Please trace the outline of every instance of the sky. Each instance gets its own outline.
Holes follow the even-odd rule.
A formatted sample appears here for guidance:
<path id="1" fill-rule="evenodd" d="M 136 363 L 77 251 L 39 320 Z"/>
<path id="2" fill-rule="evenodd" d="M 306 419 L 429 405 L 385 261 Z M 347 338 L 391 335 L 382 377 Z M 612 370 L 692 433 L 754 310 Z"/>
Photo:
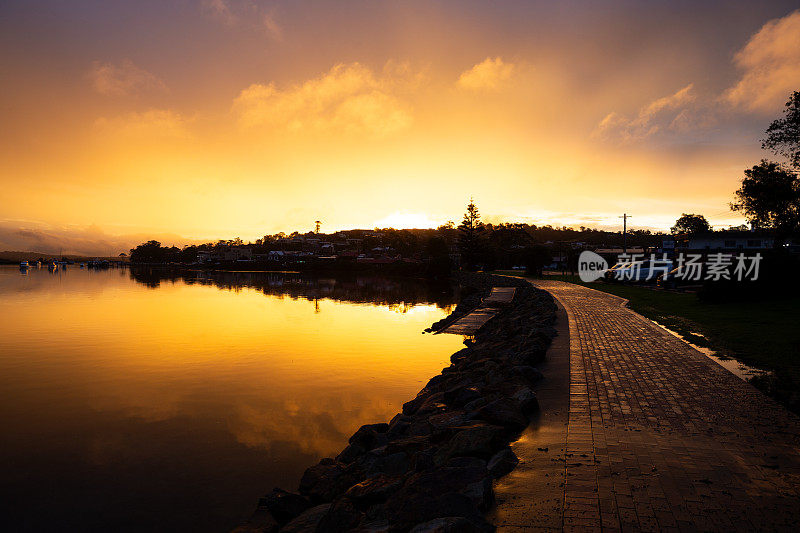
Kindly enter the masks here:
<path id="1" fill-rule="evenodd" d="M 441 1 L 414 2 L 273 0 L 83 1 L 1 1 L 0 10 L 0 249 L 112 253 L 154 236 L 169 244 L 239 237 L 248 240 L 276 232 L 309 231 L 321 219 L 323 232 L 349 228 L 428 227 L 459 220 L 472 197 L 487 222 L 511 221 L 618 229 L 622 212 L 631 215 L 629 226 L 667 230 L 683 212 L 704 214 L 719 229 L 744 220 L 727 209 L 745 169 L 768 156 L 758 142 L 793 90 L 800 90 L 800 13 L 796 2 L 609 1 L 605 2 Z"/>

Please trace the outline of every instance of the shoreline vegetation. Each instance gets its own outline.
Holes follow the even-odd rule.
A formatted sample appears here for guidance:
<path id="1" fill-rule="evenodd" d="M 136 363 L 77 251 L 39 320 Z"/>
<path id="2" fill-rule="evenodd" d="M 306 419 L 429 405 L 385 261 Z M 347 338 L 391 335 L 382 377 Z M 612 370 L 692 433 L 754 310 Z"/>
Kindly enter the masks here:
<path id="1" fill-rule="evenodd" d="M 430 331 L 438 331 L 478 305 L 494 285 L 518 287 L 513 301 L 471 337 L 465 338 L 466 347 L 451 355 L 451 364 L 429 382 L 390 422 L 364 425 L 350 437 L 348 445 L 334 458 L 326 458 L 306 470 L 295 493 L 278 487 L 260 500 L 253 516 L 234 532 L 288 533 L 312 531 L 383 531 L 412 532 L 452 531 L 477 532 L 494 530 L 483 516 L 494 503 L 493 481 L 512 471 L 518 462 L 509 445 L 530 422 L 530 418 L 539 408 L 534 386 L 543 376 L 534 366 L 542 362 L 555 334 L 556 306 L 551 296 L 522 279 L 484 274 L 460 274 L 463 298 L 451 315 L 431 326 Z"/>

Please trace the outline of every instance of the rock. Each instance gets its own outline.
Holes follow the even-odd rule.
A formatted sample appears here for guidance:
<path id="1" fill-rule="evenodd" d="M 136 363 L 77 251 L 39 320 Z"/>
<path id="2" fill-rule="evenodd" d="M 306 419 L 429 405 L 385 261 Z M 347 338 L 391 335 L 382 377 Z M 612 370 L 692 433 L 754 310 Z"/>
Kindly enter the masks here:
<path id="1" fill-rule="evenodd" d="M 318 525 L 325 514 L 329 511 L 331 504 L 322 504 L 309 509 L 288 523 L 280 529 L 280 533 L 306 533 L 316 531 Z"/>
<path id="2" fill-rule="evenodd" d="M 409 416 L 401 414 L 397 414 L 390 422 L 386 435 L 390 441 L 399 437 L 406 435 L 408 432 L 413 418 Z"/>
<path id="3" fill-rule="evenodd" d="M 515 431 L 520 431 L 528 426 L 529 420 L 522 412 L 521 404 L 516 400 L 512 398 L 501 398 L 490 403 L 480 408 L 476 414 L 476 418 L 511 429 Z"/>
<path id="4" fill-rule="evenodd" d="M 411 427 L 411 423 L 407 421 L 400 421 L 390 426 L 390 427 L 386 435 L 387 435 L 389 441 L 399 438 L 408 434 Z"/>
<path id="5" fill-rule="evenodd" d="M 358 504 L 372 504 L 385 501 L 388 497 L 402 486 L 404 479 L 400 476 L 388 476 L 380 473 L 379 475 L 369 478 L 351 487 L 345 494 L 346 497 Z"/>
<path id="6" fill-rule="evenodd" d="M 405 415 L 412 415 L 416 413 L 421 405 L 423 404 L 432 393 L 432 391 L 424 389 L 418 393 L 416 397 L 408 402 L 404 403 L 402 413 Z"/>
<path id="7" fill-rule="evenodd" d="M 469 467 L 487 469 L 487 462 L 481 459 L 474 457 L 464 456 L 462 457 L 455 457 L 448 460 L 445 466 L 450 467 L 455 467 L 462 468 Z"/>
<path id="8" fill-rule="evenodd" d="M 434 432 L 465 424 L 468 420 L 467 414 L 463 411 L 450 411 L 429 416 L 428 421 Z"/>
<path id="9" fill-rule="evenodd" d="M 536 394 L 529 387 L 523 387 L 516 392 L 513 396 L 514 399 L 518 401 L 524 414 L 531 414 L 539 411 L 539 406 Z"/>
<path id="10" fill-rule="evenodd" d="M 411 496 L 404 496 L 395 503 L 390 501 L 387 505 L 387 510 L 390 514 L 389 523 L 398 530 L 404 530 L 417 524 L 444 516 L 461 516 L 478 517 L 478 511 L 467 496 L 459 493 L 450 491 L 450 492 L 430 494 L 415 494 Z"/>
<path id="11" fill-rule="evenodd" d="M 409 436 L 426 436 L 431 434 L 433 430 L 433 426 L 428 422 L 427 418 L 421 416 L 417 416 L 411 423 L 408 432 Z M 419 413 L 423 412 L 420 409 Z"/>
<path id="12" fill-rule="evenodd" d="M 328 511 L 321 519 L 316 527 L 316 531 L 327 533 L 334 533 L 350 531 L 360 523 L 363 518 L 364 514 L 356 508 L 352 501 L 345 497 L 337 500 L 332 504 Z"/>
<path id="13" fill-rule="evenodd" d="M 260 499 L 259 506 L 267 509 L 277 522 L 283 524 L 293 519 L 311 507 L 311 502 L 301 495 L 286 491 L 276 487 L 270 494 Z"/>
<path id="14" fill-rule="evenodd" d="M 513 366 L 513 371 L 518 374 L 523 376 L 528 382 L 532 384 L 537 382 L 544 377 L 542 373 L 537 369 L 531 366 L 525 365 Z"/>
<path id="15" fill-rule="evenodd" d="M 407 455 L 401 452 L 391 453 L 384 447 L 370 452 L 360 458 L 357 463 L 367 476 L 373 476 L 378 474 L 395 475 L 400 475 L 408 471 L 409 465 L 409 459 Z"/>
<path id="16" fill-rule="evenodd" d="M 489 461 L 487 467 L 492 477 L 496 479 L 501 477 L 512 471 L 519 462 L 519 460 L 512 450 L 508 447 L 493 455 Z"/>
<path id="17" fill-rule="evenodd" d="M 386 449 L 387 454 L 402 453 L 411 456 L 418 451 L 430 447 L 431 443 L 429 436 L 411 436 L 409 437 L 399 438 L 387 444 Z"/>
<path id="18" fill-rule="evenodd" d="M 280 526 L 278 522 L 265 507 L 259 505 L 255 512 L 248 521 L 232 530 L 232 533 L 275 533 L 279 530 Z"/>
<path id="19" fill-rule="evenodd" d="M 410 533 L 480 533 L 487 530 L 480 527 L 473 522 L 463 517 L 441 517 L 418 525 L 411 529 Z"/>
<path id="20" fill-rule="evenodd" d="M 487 477 L 470 484 L 461 491 L 461 493 L 468 497 L 477 508 L 485 512 L 492 504 L 494 500 L 494 496 L 491 477 Z"/>
<path id="21" fill-rule="evenodd" d="M 408 527 L 437 518 L 452 516 L 475 517 L 480 515 L 472 497 L 476 491 L 474 485 L 488 479 L 488 471 L 484 468 L 463 468 L 441 467 L 428 471 L 412 474 L 400 489 L 391 496 L 386 505 L 387 513 L 391 524 L 399 528 Z"/>
<path id="22" fill-rule="evenodd" d="M 356 460 L 359 456 L 363 455 L 367 450 L 363 447 L 357 444 L 350 444 L 336 457 L 336 461 L 347 464 L 351 463 Z"/>
<path id="23" fill-rule="evenodd" d="M 453 397 L 451 403 L 456 406 L 464 406 L 477 399 L 481 398 L 481 392 L 477 387 L 473 386 L 459 388 Z"/>
<path id="24" fill-rule="evenodd" d="M 382 423 L 378 424 L 371 424 L 365 425 L 360 428 L 349 438 L 349 444 L 356 445 L 368 450 L 383 445 L 387 439 L 385 433 L 389 427 L 387 423 Z"/>
<path id="25" fill-rule="evenodd" d="M 301 479 L 298 492 L 308 497 L 313 502 L 330 502 L 349 488 L 363 479 L 363 474 L 358 464 L 345 465 L 336 462 L 331 459 L 323 459 L 320 463 L 306 470 Z"/>
<path id="26" fill-rule="evenodd" d="M 444 392 L 439 392 L 429 396 L 419 407 L 415 414 L 426 414 L 446 410 L 447 406 L 444 402 Z"/>
<path id="27" fill-rule="evenodd" d="M 492 456 L 500 445 L 504 444 L 504 436 L 505 432 L 503 428 L 498 426 L 478 423 L 477 424 L 467 427 L 457 432 L 443 448 L 437 457 L 439 463 L 444 463 L 447 459 L 460 456 L 472 456 L 484 458 L 488 458 Z"/>
<path id="28" fill-rule="evenodd" d="M 354 533 L 387 533 L 391 531 L 390 526 L 388 520 L 384 519 L 380 519 L 378 520 L 364 521 L 356 528 L 351 531 Z"/>
<path id="29" fill-rule="evenodd" d="M 434 459 L 435 455 L 435 448 L 430 448 L 416 452 L 412 457 L 410 463 L 411 468 L 415 471 L 418 472 L 433 468 L 435 465 Z"/>
<path id="30" fill-rule="evenodd" d="M 464 410 L 469 412 L 470 411 L 475 411 L 485 405 L 489 402 L 487 398 L 483 397 L 479 397 L 469 402 L 464 405 Z"/>
<path id="31" fill-rule="evenodd" d="M 464 348 L 451 355 L 450 359 L 452 363 L 458 364 L 460 362 L 465 360 L 472 351 L 468 348 Z"/>

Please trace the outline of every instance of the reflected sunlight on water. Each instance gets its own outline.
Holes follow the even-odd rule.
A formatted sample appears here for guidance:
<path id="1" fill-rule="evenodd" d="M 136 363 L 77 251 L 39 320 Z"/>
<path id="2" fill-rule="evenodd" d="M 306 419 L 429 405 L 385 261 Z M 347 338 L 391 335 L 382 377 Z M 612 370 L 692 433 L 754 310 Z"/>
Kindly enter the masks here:
<path id="1" fill-rule="evenodd" d="M 83 529 L 171 529 L 218 530 L 235 525 L 274 484 L 294 489 L 303 470 L 320 457 L 337 453 L 360 424 L 389 420 L 460 347 L 460 337 L 421 335 L 421 330 L 442 317 L 455 298 L 451 288 L 404 280 L 400 282 L 373 277 L 346 280 L 302 278 L 298 275 L 197 273 L 164 276 L 152 272 L 134 276 L 129 270 L 88 271 L 74 267 L 53 274 L 32 268 L 25 277 L 14 267 L 0 267 L 0 421 L 5 429 L 2 452 L 3 512 L 18 527 L 52 524 Z"/>

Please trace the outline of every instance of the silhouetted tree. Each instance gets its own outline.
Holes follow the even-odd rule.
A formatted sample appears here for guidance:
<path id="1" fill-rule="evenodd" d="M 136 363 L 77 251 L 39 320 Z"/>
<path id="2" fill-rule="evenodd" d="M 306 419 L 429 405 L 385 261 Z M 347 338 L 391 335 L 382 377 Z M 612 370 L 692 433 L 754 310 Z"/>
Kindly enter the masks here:
<path id="1" fill-rule="evenodd" d="M 779 238 L 783 238 L 798 230 L 800 223 L 800 181 L 797 174 L 790 171 L 778 163 L 768 161 L 764 159 L 757 165 L 744 171 L 745 176 L 742 180 L 740 188 L 735 192 L 736 200 L 730 204 L 733 211 L 741 211 L 749 222 L 762 227 L 774 228 L 778 234 Z"/>
<path id="2" fill-rule="evenodd" d="M 671 229 L 672 234 L 682 233 L 691 234 L 707 232 L 711 230 L 711 226 L 703 215 L 683 213 Z"/>
<path id="3" fill-rule="evenodd" d="M 784 116 L 772 122 L 766 131 L 766 136 L 762 141 L 762 148 L 771 150 L 775 154 L 786 157 L 793 168 L 800 169 L 800 91 L 794 91 L 785 105 Z"/>
<path id="4" fill-rule="evenodd" d="M 461 223 L 458 227 L 459 233 L 459 247 L 464 265 L 469 269 L 474 269 L 478 262 L 481 250 L 481 238 L 484 231 L 485 227 L 482 221 L 477 207 L 471 198 Z"/>

